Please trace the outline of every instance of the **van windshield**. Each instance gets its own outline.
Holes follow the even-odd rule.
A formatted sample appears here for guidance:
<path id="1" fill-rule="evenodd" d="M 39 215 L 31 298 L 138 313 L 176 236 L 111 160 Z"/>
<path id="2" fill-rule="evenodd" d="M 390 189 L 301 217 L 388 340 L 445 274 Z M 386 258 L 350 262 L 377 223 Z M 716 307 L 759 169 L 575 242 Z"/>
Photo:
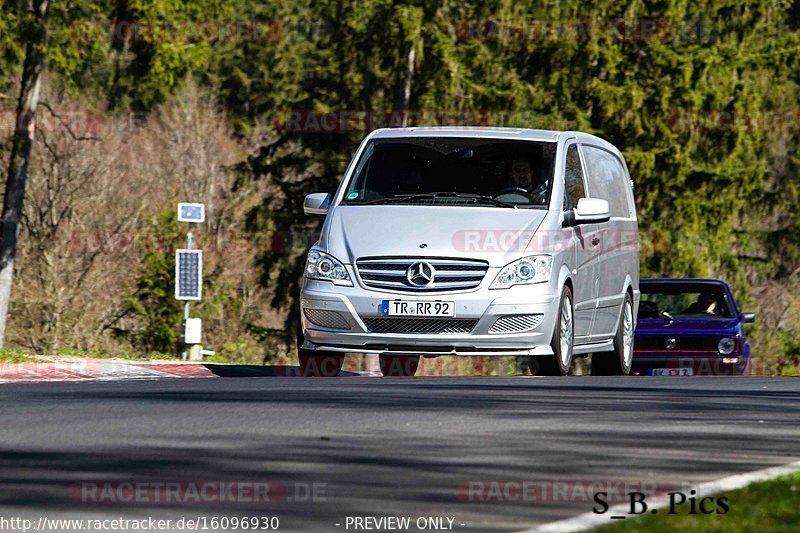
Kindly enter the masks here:
<path id="1" fill-rule="evenodd" d="M 375 139 L 369 143 L 363 152 L 345 192 L 342 205 L 415 204 L 471 206 L 506 208 L 547 208 L 552 187 L 556 144 L 549 142 L 519 141 L 448 137 L 416 137 L 410 138 Z"/>

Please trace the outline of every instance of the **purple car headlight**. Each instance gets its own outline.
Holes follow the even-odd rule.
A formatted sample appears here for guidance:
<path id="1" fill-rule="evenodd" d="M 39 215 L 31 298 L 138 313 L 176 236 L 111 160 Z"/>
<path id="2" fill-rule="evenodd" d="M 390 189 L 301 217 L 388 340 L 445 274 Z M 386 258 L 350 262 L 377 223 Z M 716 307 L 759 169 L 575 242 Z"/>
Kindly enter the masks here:
<path id="1" fill-rule="evenodd" d="M 729 337 L 725 337 L 719 340 L 718 346 L 718 350 L 720 354 L 724 355 L 728 355 L 734 352 L 736 348 L 737 344 L 736 339 Z"/>

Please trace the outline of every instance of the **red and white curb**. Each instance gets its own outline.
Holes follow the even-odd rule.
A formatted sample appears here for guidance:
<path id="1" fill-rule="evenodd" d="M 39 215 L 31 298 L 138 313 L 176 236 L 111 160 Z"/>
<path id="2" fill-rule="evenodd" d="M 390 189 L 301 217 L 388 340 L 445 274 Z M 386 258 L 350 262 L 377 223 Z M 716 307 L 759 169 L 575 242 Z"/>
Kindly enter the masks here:
<path id="1" fill-rule="evenodd" d="M 197 362 L 140 362 L 112 359 L 76 359 L 51 361 L 24 363 L 0 363 L 0 383 L 30 382 L 79 381 L 152 380 L 179 378 L 259 377 L 300 377 L 300 371 L 298 366 L 262 365 L 208 364 Z M 342 371 L 339 375 L 344 377 L 369 376 L 380 376 L 380 372 L 356 372 Z"/>
<path id="2" fill-rule="evenodd" d="M 204 365 L 199 363 L 135 362 L 120 360 L 75 360 L 77 361 L 20 363 L 12 364 L 0 364 L 0 383 L 16 382 L 61 381 L 104 381 L 136 379 L 191 378 L 209 378 L 218 377 Z"/>

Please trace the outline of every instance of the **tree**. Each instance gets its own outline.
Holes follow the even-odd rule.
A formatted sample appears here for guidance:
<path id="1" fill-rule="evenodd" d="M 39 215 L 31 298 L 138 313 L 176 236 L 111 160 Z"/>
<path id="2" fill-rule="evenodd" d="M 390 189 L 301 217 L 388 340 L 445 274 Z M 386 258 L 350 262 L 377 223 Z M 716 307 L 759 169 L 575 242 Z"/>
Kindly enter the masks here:
<path id="1" fill-rule="evenodd" d="M 31 17 L 27 31 L 27 44 L 20 89 L 16 112 L 16 118 L 6 183 L 0 232 L 0 349 L 4 344 L 6 323 L 10 298 L 20 221 L 22 215 L 26 182 L 35 130 L 35 114 L 38 106 L 44 62 L 47 33 L 46 23 L 50 4 L 49 0 L 31 0 L 30 9 Z"/>
<path id="2" fill-rule="evenodd" d="M 106 0 L 75 0 L 51 5 L 50 0 L 29 0 L 23 7 L 22 2 L 8 2 L 0 18 L 0 30 L 16 30 L 17 40 L 0 37 L 0 50 L 3 56 L 14 57 L 15 45 L 24 44 L 25 53 L 6 183 L 0 235 L 0 348 L 4 343 L 16 251 L 32 147 L 35 139 L 36 116 L 45 64 L 50 62 L 69 89 L 96 91 L 106 85 L 111 105 L 121 108 L 133 107 L 144 112 L 157 104 L 192 71 L 202 67 L 210 55 L 208 38 L 195 32 L 197 23 L 230 13 L 227 0 L 209 0 L 203 3 L 162 0 L 131 2 L 110 2 Z M 120 19 L 136 25 L 132 38 L 117 39 L 119 31 L 116 23 Z M 113 63 L 116 70 L 110 69 L 98 76 L 93 67 L 97 64 L 109 64 L 114 57 L 123 58 Z M 7 57 L 0 57 L 0 65 L 13 64 Z M 152 28 L 166 28 L 154 33 Z"/>

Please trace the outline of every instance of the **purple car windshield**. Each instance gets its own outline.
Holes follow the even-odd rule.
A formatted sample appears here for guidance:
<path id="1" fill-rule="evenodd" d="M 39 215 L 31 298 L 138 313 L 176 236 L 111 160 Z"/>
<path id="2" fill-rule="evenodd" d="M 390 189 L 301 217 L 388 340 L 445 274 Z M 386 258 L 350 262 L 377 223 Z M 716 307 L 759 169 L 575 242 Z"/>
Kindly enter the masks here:
<path id="1" fill-rule="evenodd" d="M 729 300 L 726 291 L 710 288 L 708 290 L 694 291 L 683 291 L 676 289 L 653 292 L 642 291 L 638 318 L 663 318 L 663 312 L 677 320 L 694 320 L 727 319 L 734 318 Z"/>

